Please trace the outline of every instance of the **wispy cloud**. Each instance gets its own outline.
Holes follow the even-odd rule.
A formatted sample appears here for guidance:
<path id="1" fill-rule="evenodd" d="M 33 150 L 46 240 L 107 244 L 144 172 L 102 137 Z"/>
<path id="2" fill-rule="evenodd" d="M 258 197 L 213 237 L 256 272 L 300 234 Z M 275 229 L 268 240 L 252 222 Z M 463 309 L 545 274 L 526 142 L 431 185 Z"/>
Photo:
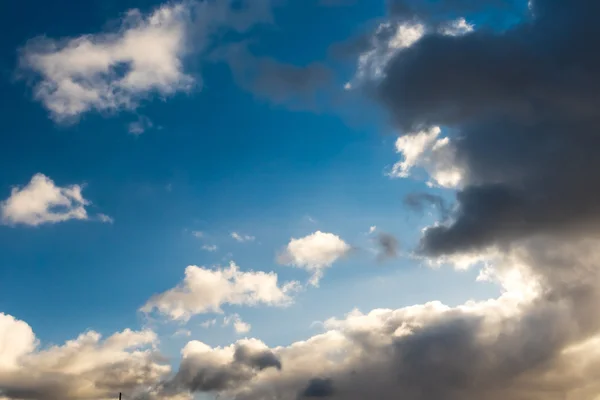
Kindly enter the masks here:
<path id="1" fill-rule="evenodd" d="M 255 240 L 255 237 L 253 236 L 241 234 L 237 232 L 232 232 L 230 236 L 235 240 L 241 243 L 246 242 L 251 242 Z"/>

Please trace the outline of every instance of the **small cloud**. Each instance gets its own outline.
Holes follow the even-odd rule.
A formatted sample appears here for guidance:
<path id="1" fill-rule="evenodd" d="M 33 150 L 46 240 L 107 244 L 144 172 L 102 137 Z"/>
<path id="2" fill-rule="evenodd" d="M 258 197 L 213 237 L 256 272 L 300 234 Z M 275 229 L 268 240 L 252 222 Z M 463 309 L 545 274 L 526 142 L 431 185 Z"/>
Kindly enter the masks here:
<path id="1" fill-rule="evenodd" d="M 236 232 L 232 232 L 231 235 L 232 238 L 237 241 L 241 243 L 246 242 L 250 242 L 255 240 L 255 237 L 253 236 L 247 235 L 243 235 Z"/>
<path id="2" fill-rule="evenodd" d="M 204 328 L 208 328 L 212 326 L 216 325 L 217 321 L 216 319 L 210 319 L 212 320 L 208 320 L 201 323 L 200 326 Z"/>
<path id="3" fill-rule="evenodd" d="M 199 239 L 204 237 L 205 236 L 204 232 L 200 231 L 192 231 L 191 233 L 194 237 Z"/>
<path id="4" fill-rule="evenodd" d="M 204 245 L 203 244 L 202 249 L 209 252 L 214 252 L 218 250 L 218 246 L 214 245 Z"/>
<path id="5" fill-rule="evenodd" d="M 191 335 L 191 331 L 186 329 L 180 329 L 173 334 L 174 337 L 190 337 Z"/>
<path id="6" fill-rule="evenodd" d="M 223 326 L 233 325 L 234 329 L 237 334 L 243 334 L 248 333 L 251 329 L 251 325 L 243 321 L 239 315 L 240 314 L 232 314 L 232 315 L 224 317 Z"/>
<path id="7" fill-rule="evenodd" d="M 2 223 L 8 225 L 20 224 L 34 226 L 49 223 L 63 222 L 69 220 L 90 220 L 86 208 L 91 203 L 82 196 L 83 185 L 73 185 L 62 187 L 58 186 L 48 177 L 40 173 L 34 175 L 29 183 L 22 187 L 13 187 L 9 198 L 0 203 L 0 215 Z M 110 217 L 99 214 L 97 219 L 103 222 L 110 222 Z"/>
<path id="8" fill-rule="evenodd" d="M 309 222 L 314 224 L 318 222 L 316 219 L 309 215 L 305 216 L 305 219 Z"/>
<path id="9" fill-rule="evenodd" d="M 379 248 L 379 252 L 378 259 L 381 261 L 391 258 L 396 258 L 400 250 L 400 245 L 397 239 L 393 235 L 386 233 L 381 232 L 376 238 L 376 242 Z"/>
<path id="10" fill-rule="evenodd" d="M 139 135 L 143 133 L 147 130 L 152 128 L 153 126 L 153 122 L 147 117 L 143 116 L 139 116 L 138 120 L 130 123 L 128 126 L 128 130 L 130 134 L 137 135 Z"/>
<path id="11" fill-rule="evenodd" d="M 368 233 L 369 235 L 374 233 L 377 229 L 377 227 L 375 226 L 371 226 L 369 229 Z"/>
<path id="12" fill-rule="evenodd" d="M 324 269 L 328 268 L 341 257 L 347 254 L 352 248 L 338 236 L 331 233 L 317 232 L 299 239 L 292 238 L 284 250 L 278 257 L 279 264 L 295 266 L 304 269 L 312 273 L 310 284 L 317 287 L 322 276 Z"/>
<path id="13" fill-rule="evenodd" d="M 100 213 L 96 216 L 100 222 L 113 224 L 115 219 L 105 214 Z"/>

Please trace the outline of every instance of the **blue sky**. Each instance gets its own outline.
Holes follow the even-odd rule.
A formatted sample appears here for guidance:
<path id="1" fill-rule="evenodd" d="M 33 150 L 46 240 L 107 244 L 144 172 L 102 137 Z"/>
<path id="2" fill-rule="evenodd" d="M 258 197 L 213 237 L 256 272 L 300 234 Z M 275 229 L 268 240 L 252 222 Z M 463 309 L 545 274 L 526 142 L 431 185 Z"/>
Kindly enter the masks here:
<path id="1" fill-rule="evenodd" d="M 275 255 L 291 237 L 300 237 L 318 230 L 334 232 L 358 247 L 369 244 L 364 234 L 372 225 L 408 240 L 422 224 L 418 215 L 407 214 L 401 202 L 404 195 L 423 186 L 419 183 L 389 180 L 384 170 L 396 161 L 391 129 L 366 116 L 360 121 L 345 120 L 343 114 L 356 111 L 329 109 L 317 112 L 290 109 L 258 98 L 235 85 L 225 65 L 208 65 L 203 89 L 165 99 L 146 99 L 135 112 L 122 110 L 106 117 L 92 111 L 72 125 L 55 124 L 22 81 L 3 80 L 2 101 L 4 110 L 0 183 L 7 198 L 12 186 L 26 184 L 33 174 L 41 172 L 60 185 L 85 183 L 84 195 L 94 203 L 90 208 L 111 216 L 115 224 L 69 222 L 37 226 L 6 226 L 1 228 L 1 309 L 28 321 L 42 340 L 58 343 L 90 328 L 106 333 L 141 323 L 136 311 L 150 295 L 173 286 L 181 279 L 185 265 L 215 265 L 233 259 L 244 269 L 276 270 L 282 278 L 299 275 L 297 271 L 275 265 Z M 304 316 L 289 331 L 269 334 L 271 342 L 282 343 L 309 329 L 305 324 L 357 308 L 398 307 L 432 297 L 452 303 L 488 296 L 495 291 L 473 284 L 473 273 L 450 277 L 456 284 L 446 285 L 449 273 L 420 268 L 415 260 L 395 259 L 380 265 L 364 253 L 352 260 L 341 261 L 327 276 L 321 289 L 304 293 L 290 310 L 247 310 L 255 326 L 298 312 Z M 338 9 L 294 4 L 275 10 L 275 25 L 258 29 L 257 40 L 260 50 L 281 61 L 300 65 L 326 57 L 331 44 L 357 33 L 357 27 L 368 25 L 384 11 L 381 4 L 364 4 L 343 11 L 344 18 L 337 18 Z M 48 8 L 49 16 L 23 24 L 13 24 L 29 5 L 11 5 L 3 15 L 9 30 L 2 42 L 3 68 L 12 72 L 18 50 L 27 40 L 39 35 L 72 37 L 97 31 L 131 7 L 153 8 L 151 1 L 103 5 L 95 3 Z M 128 133 L 127 125 L 138 118 L 135 114 L 147 116 L 159 129 L 151 129 L 138 136 Z M 239 244 L 228 235 L 236 230 L 256 237 L 256 242 Z M 314 18 L 314 41 L 303 40 L 306 18 Z M 209 342 L 224 333 L 197 330 Z M 365 285 L 370 294 L 354 296 L 354 285 Z M 201 250 L 207 242 L 220 248 L 214 253 Z M 381 288 L 364 280 L 382 278 Z M 192 236 L 192 230 L 205 232 L 203 240 Z"/>
<path id="2" fill-rule="evenodd" d="M 264 2 L 266 11 L 237 11 L 251 27 L 235 30 L 231 15 L 209 17 L 216 27 L 204 28 L 198 14 L 183 22 L 182 50 L 164 53 L 176 58 L 177 78 L 158 68 L 174 60 L 151 61 L 142 79 L 156 80 L 120 87 L 107 99 L 94 103 L 69 92 L 59 99 L 55 90 L 38 95 L 53 78 L 82 80 L 100 92 L 120 77 L 93 75 L 83 66 L 72 67 L 74 62 L 55 58 L 57 71 L 37 60 L 60 52 L 71 39 L 111 32 L 119 35 L 144 25 L 159 6 L 176 7 L 146 0 L 41 2 L 30 0 L 0 5 L 0 19 L 5 32 L 0 39 L 0 106 L 3 111 L 0 139 L 0 190 L 4 222 L 0 229 L 0 312 L 28 323 L 42 346 L 59 345 L 91 329 L 105 336 L 127 329 L 152 329 L 160 338 L 159 350 L 177 366 L 182 348 L 192 339 L 214 346 L 225 346 L 246 336 L 258 338 L 269 346 L 284 346 L 322 332 L 318 322 L 345 315 L 356 308 L 364 312 L 380 308 L 396 309 L 435 300 L 451 306 L 498 297 L 500 286 L 476 280 L 481 270 L 434 267 L 413 255 L 423 228 L 437 220 L 435 210 L 418 213 L 405 206 L 404 198 L 414 192 L 428 192 L 452 201 L 455 185 L 446 184 L 440 174 L 457 172 L 440 160 L 434 143 L 448 133 L 444 130 L 409 146 L 421 146 L 409 169 L 390 177 L 393 164 L 409 160 L 410 150 L 395 147 L 400 133 L 358 80 L 352 91 L 343 87 L 357 75 L 358 59 L 369 50 L 351 50 L 353 41 L 368 36 L 388 18 L 384 1 L 364 1 L 349 5 L 326 6 L 316 1 Z M 221 304 L 222 312 L 192 312 L 188 319 L 175 321 L 157 307 L 148 314 L 140 310 L 154 295 L 174 290 L 182 282 L 187 265 L 217 270 L 227 267 L 234 260 L 243 273 L 275 272 L 280 285 L 294 280 L 300 287 L 289 292 L 291 303 L 284 307 L 258 304 Z M 76 203 L 43 208 L 39 223 L 30 206 L 20 215 L 10 204 L 15 194 L 27 188 L 35 174 L 43 174 L 55 188 L 77 188 L 85 199 L 85 217 L 64 216 Z M 317 232 L 329 234 L 348 247 L 340 250 L 319 247 L 316 251 L 334 252 L 331 262 L 320 262 L 322 255 L 298 255 L 290 246 L 294 239 L 308 238 Z M 400 246 L 391 257 L 379 258 L 381 233 L 393 236 Z M 236 332 L 232 325 L 223 326 L 223 319 L 236 314 L 252 328 L 247 332 Z M 310 73 L 310 65 L 323 65 L 327 72 L 323 81 L 299 81 Z M 61 101 L 73 106 L 80 100 L 85 107 L 72 112 L 57 111 Z M 162 54 L 149 39 L 147 48 L 134 57 Z M 309 284 L 313 267 L 324 272 L 318 286 Z M 122 24 L 126 11 L 139 8 L 139 19 Z M 463 21 L 467 25 L 485 21 L 485 13 Z M 230 56 L 231 44 L 244 48 L 241 57 Z M 335 44 L 348 47 L 344 56 L 335 53 Z M 47 217 L 53 210 L 62 215 L 60 222 Z M 107 44 L 111 39 L 95 35 L 93 40 Z M 510 17 L 491 25 L 503 29 Z M 218 321 L 208 329 L 200 324 L 214 319 Z M 265 70 L 268 77 L 247 76 Z M 94 57 L 84 53 L 81 65 Z M 273 60 L 273 70 L 261 62 Z M 283 74 L 296 67 L 298 75 Z M 234 232 L 247 239 L 235 240 Z M 24 202 L 47 201 L 29 198 Z"/>

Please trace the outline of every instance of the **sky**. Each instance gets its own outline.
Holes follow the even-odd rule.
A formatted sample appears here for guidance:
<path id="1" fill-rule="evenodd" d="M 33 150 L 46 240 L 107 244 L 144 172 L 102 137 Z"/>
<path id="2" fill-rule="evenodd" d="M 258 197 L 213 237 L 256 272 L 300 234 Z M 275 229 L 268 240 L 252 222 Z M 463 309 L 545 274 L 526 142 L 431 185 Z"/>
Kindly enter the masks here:
<path id="1" fill-rule="evenodd" d="M 248 400 L 322 398 L 339 399 L 476 400 L 600 399 L 599 239 L 600 195 L 597 185 L 598 108 L 600 31 L 594 18 L 600 8 L 593 0 L 316 0 L 54 1 L 25 0 L 0 5 L 0 101 L 2 112 L 0 135 L 0 400 L 109 399 L 222 399 Z"/>

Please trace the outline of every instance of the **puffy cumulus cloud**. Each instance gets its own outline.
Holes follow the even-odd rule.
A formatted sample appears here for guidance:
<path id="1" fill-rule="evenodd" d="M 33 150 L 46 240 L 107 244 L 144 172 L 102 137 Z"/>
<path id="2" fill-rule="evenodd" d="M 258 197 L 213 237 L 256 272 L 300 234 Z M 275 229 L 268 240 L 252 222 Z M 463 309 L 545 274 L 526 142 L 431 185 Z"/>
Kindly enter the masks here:
<path id="1" fill-rule="evenodd" d="M 231 262 L 229 266 L 212 269 L 195 266 L 188 266 L 185 271 L 185 278 L 178 286 L 163 293 L 153 296 L 140 310 L 147 313 L 156 310 L 174 320 L 187 320 L 194 315 L 213 312 L 222 313 L 222 305 L 256 305 L 261 304 L 273 306 L 286 306 L 292 302 L 291 294 L 299 287 L 297 282 L 287 282 L 280 286 L 278 282 L 278 277 L 274 272 L 268 273 L 260 271 L 241 271 L 235 263 Z"/>
<path id="2" fill-rule="evenodd" d="M 294 266 L 305 269 L 311 273 L 310 283 L 315 286 L 318 286 L 319 281 L 323 275 L 323 270 L 329 267 L 340 258 L 347 254 L 351 250 L 351 246 L 346 243 L 338 236 L 334 234 L 319 231 L 302 238 L 292 238 L 286 247 L 278 256 L 278 262 L 281 264 Z"/>
<path id="3" fill-rule="evenodd" d="M 214 1 L 195 1 L 167 2 L 146 15 L 135 8 L 126 12 L 116 30 L 57 40 L 41 37 L 30 40 L 21 51 L 20 70 L 34 80 L 34 97 L 46 107 L 54 121 L 71 122 L 88 111 L 110 112 L 135 109 L 143 99 L 156 95 L 163 98 L 179 92 L 186 92 L 201 84 L 199 77 L 186 72 L 184 66 L 184 58 L 192 52 L 200 58 L 213 41 L 218 41 L 222 32 L 233 30 L 242 32 L 256 24 L 271 21 L 270 2 L 266 0 L 234 2 L 220 0 Z M 130 133 L 139 134 L 149 127 L 149 120 L 133 122 L 129 127 Z"/>
<path id="4" fill-rule="evenodd" d="M 537 0 L 531 3 L 532 13 L 501 34 L 489 29 L 481 29 L 467 35 L 451 37 L 436 34 L 428 35 L 392 59 L 386 67 L 386 76 L 378 86 L 379 98 L 392 114 L 398 128 L 405 132 L 414 132 L 424 126 L 441 126 L 453 134 L 448 146 L 452 149 L 448 164 L 461 170 L 460 189 L 457 195 L 457 206 L 450 221 L 427 229 L 422 242 L 421 251 L 434 256 L 477 251 L 492 246 L 504 246 L 533 235 L 585 231 L 594 235 L 600 215 L 600 191 L 595 188 L 597 161 L 595 150 L 600 142 L 597 134 L 599 97 L 595 88 L 600 85 L 600 80 L 595 72 L 600 59 L 591 49 L 600 42 L 600 29 L 592 17 L 600 8 L 597 3 L 584 0 L 561 2 L 550 0 Z M 424 164 L 435 182 L 438 169 L 429 160 Z M 405 158 L 406 167 L 398 166 L 401 174 L 415 158 Z M 433 149 L 431 136 L 427 136 L 428 148 Z M 413 140 L 420 135 L 407 135 Z"/>
<path id="5" fill-rule="evenodd" d="M 38 173 L 34 175 L 29 183 L 22 187 L 13 187 L 9 198 L 0 203 L 0 211 L 3 223 L 9 225 L 21 224 L 35 226 L 47 223 L 56 223 L 73 219 L 80 220 L 88 220 L 89 218 L 86 207 L 91 203 L 83 197 L 82 192 L 83 187 L 79 185 L 72 185 L 64 187 L 56 186 L 54 182 L 46 176 Z M 112 218 L 104 214 L 98 214 L 97 218 L 100 222 L 113 223 Z"/>
<path id="6" fill-rule="evenodd" d="M 182 351 L 182 360 L 177 374 L 163 385 L 163 393 L 168 394 L 186 392 L 219 392 L 237 387 L 251 380 L 258 374 L 272 370 L 281 370 L 282 366 L 276 354 L 271 351 L 264 343 L 255 339 L 244 339 L 230 346 L 213 348 L 199 341 L 192 341 L 187 344 Z"/>
<path id="7" fill-rule="evenodd" d="M 419 168 L 425 171 L 429 177 L 429 184 L 432 185 L 451 188 L 459 186 L 463 177 L 463 173 L 461 168 L 455 160 L 456 156 L 454 146 L 448 137 L 444 137 L 440 138 L 441 129 L 436 126 L 426 130 L 420 131 L 400 136 L 396 141 L 395 146 L 398 153 L 402 155 L 403 159 L 395 164 L 389 174 L 392 177 L 403 178 L 411 176 L 414 168 Z"/>
<path id="8" fill-rule="evenodd" d="M 377 309 L 365 314 L 355 310 L 342 319 L 330 319 L 324 322 L 325 331 L 306 340 L 267 350 L 261 346 L 267 364 L 282 368 L 240 368 L 233 363 L 233 345 L 222 349 L 199 344 L 194 363 L 184 364 L 181 382 L 197 382 L 177 386 L 193 392 L 218 391 L 223 397 L 244 400 L 272 398 L 287 399 L 318 397 L 349 400 L 366 398 L 397 399 L 400 392 L 406 400 L 451 399 L 480 399 L 489 400 L 512 399 L 594 399 L 600 388 L 598 383 L 600 320 L 593 317 L 600 301 L 597 240 L 581 239 L 567 243 L 559 240 L 532 239 L 520 246 L 496 255 L 489 277 L 503 286 L 503 293 L 499 298 L 452 307 L 436 302 L 396 309 Z"/>
<path id="9" fill-rule="evenodd" d="M 125 330 L 103 339 L 100 334 L 90 331 L 60 346 L 41 348 L 30 326 L 26 323 L 8 315 L 0 314 L 0 397 L 11 399 L 95 399 L 114 398 L 119 392 L 123 392 L 132 399 L 138 396 L 150 396 L 154 387 L 158 386 L 162 379 L 167 378 L 170 372 L 170 366 L 162 362 L 153 348 L 157 341 L 156 335 L 150 331 L 137 331 Z"/>

